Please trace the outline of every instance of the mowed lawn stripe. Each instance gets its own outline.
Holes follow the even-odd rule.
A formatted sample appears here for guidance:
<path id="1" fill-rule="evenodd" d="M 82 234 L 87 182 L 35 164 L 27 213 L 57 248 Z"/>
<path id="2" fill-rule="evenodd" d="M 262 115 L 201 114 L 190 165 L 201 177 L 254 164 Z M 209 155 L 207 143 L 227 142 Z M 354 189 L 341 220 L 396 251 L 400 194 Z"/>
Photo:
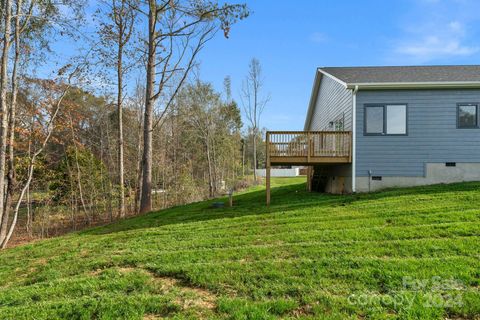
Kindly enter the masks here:
<path id="1" fill-rule="evenodd" d="M 433 226 L 434 224 L 445 225 L 451 223 L 477 223 L 480 216 L 479 209 L 475 210 L 455 212 L 455 211 L 435 213 L 424 215 L 413 216 L 409 214 L 395 216 L 394 220 L 387 217 L 373 218 L 364 218 L 352 219 L 347 222 L 338 223 L 338 221 L 318 221 L 314 220 L 306 221 L 304 220 L 300 221 L 296 220 L 289 224 L 287 219 L 278 223 L 273 221 L 261 226 L 257 224 L 250 226 L 240 226 L 234 230 L 230 230 L 220 226 L 216 229 L 198 230 L 194 233 L 183 230 L 176 232 L 153 231 L 148 229 L 144 230 L 144 238 L 151 237 L 157 238 L 161 237 L 165 240 L 176 240 L 176 244 L 201 237 L 202 241 L 214 240 L 223 241 L 235 240 L 244 237 L 250 237 L 261 233 L 262 237 L 267 237 L 272 234 L 278 235 L 284 233 L 306 232 L 305 233 L 320 231 L 329 231 L 339 229 L 375 228 L 382 227 L 390 228 L 407 226 L 411 225 L 420 226 Z M 128 231 L 121 237 L 128 238 Z"/>
<path id="2" fill-rule="evenodd" d="M 372 210 L 364 210 L 352 213 L 350 207 L 346 209 L 344 208 L 332 207 L 320 210 L 313 216 L 307 215 L 311 211 L 305 210 L 305 217 L 300 213 L 276 213 L 274 214 L 266 213 L 260 217 L 254 218 L 249 216 L 228 218 L 212 220 L 211 226 L 203 222 L 181 223 L 175 229 L 165 225 L 159 230 L 151 231 L 152 227 L 145 227 L 145 233 L 154 232 L 157 234 L 191 234 L 191 231 L 208 233 L 222 231 L 228 231 L 234 234 L 236 230 L 243 230 L 247 229 L 252 231 L 259 228 L 259 223 L 264 224 L 263 228 L 269 224 L 291 226 L 318 223 L 328 223 L 333 224 L 337 222 L 348 223 L 352 221 L 375 219 L 379 220 L 394 217 L 396 218 L 395 222 L 400 222 L 402 218 L 414 222 L 420 219 L 433 219 L 438 218 L 438 221 L 445 222 L 444 218 L 453 221 L 461 221 L 465 218 L 476 222 L 480 215 L 480 210 L 476 208 L 467 209 L 457 204 L 453 205 L 439 206 L 439 209 L 426 208 L 422 209 L 406 207 L 393 210 L 382 211 Z M 251 221 L 244 222 L 247 218 Z"/>
<path id="3" fill-rule="evenodd" d="M 273 179 L 272 204 L 268 209 L 264 204 L 265 195 L 261 186 L 236 195 L 233 208 L 212 209 L 213 200 L 181 206 L 112 224 L 7 250 L 0 254 L 0 318 L 5 319 L 120 319 L 168 318 L 243 319 L 305 318 L 310 319 L 417 319 L 474 318 L 480 316 L 480 259 L 479 255 L 480 239 L 480 182 L 391 190 L 369 194 L 337 196 L 306 192 L 303 178 Z M 462 304 L 444 303 L 433 308 L 426 306 L 432 293 L 439 293 L 442 298 L 461 293 Z M 432 279 L 454 279 L 463 285 L 461 291 L 450 288 L 433 292 Z M 404 287 L 405 276 L 428 284 L 418 292 Z M 393 305 L 381 300 L 399 296 L 412 298 L 410 305 Z M 368 303 L 352 303 L 352 295 L 365 295 Z"/>
<path id="4" fill-rule="evenodd" d="M 276 233 L 267 233 L 262 235 L 254 234 L 238 235 L 232 238 L 224 237 L 214 237 L 206 240 L 202 239 L 197 241 L 173 239 L 152 234 L 147 235 L 140 243 L 136 241 L 131 243 L 127 240 L 123 242 L 111 246 L 111 248 L 123 248 L 127 246 L 133 249 L 138 248 L 155 247 L 163 251 L 199 250 L 205 248 L 227 248 L 231 247 L 236 248 L 241 246 L 256 245 L 262 245 L 277 244 L 279 240 L 283 243 L 291 243 L 304 242 L 310 239 L 315 239 L 317 243 L 324 242 L 329 243 L 347 241 L 352 242 L 392 240 L 401 240 L 431 238 L 444 238 L 472 236 L 478 235 L 478 223 L 474 221 L 466 222 L 452 222 L 414 225 L 405 230 L 405 226 L 385 225 L 370 227 L 355 227 L 347 228 L 323 229 L 319 228 L 308 231 L 280 231 Z"/>

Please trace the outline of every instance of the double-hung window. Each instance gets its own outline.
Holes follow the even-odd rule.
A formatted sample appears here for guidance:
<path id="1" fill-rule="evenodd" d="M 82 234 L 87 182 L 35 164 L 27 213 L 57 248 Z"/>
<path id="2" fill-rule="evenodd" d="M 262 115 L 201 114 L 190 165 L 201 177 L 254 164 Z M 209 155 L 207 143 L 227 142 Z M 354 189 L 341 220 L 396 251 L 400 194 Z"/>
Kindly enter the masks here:
<path id="1" fill-rule="evenodd" d="M 478 104 L 462 103 L 457 105 L 457 127 L 460 128 L 478 128 Z"/>
<path id="2" fill-rule="evenodd" d="M 365 135 L 407 135 L 407 104 L 375 104 L 373 105 L 365 105 L 365 127 L 364 131 Z"/>

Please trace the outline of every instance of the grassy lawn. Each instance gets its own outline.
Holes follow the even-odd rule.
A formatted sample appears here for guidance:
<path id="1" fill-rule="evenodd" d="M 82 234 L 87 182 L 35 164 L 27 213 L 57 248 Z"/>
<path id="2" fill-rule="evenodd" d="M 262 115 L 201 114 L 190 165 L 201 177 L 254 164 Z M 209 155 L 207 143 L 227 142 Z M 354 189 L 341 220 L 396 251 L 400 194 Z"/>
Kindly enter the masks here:
<path id="1" fill-rule="evenodd" d="M 10 249 L 0 253 L 0 319 L 157 319 L 161 318 L 250 319 L 298 318 L 313 319 L 480 319 L 480 182 L 387 191 L 373 194 L 340 196 L 306 193 L 304 179 L 290 179 L 275 179 L 271 207 L 266 209 L 264 188 L 258 187 L 236 196 L 234 208 L 211 208 L 211 201 L 192 204 L 122 221 L 111 225 Z"/>

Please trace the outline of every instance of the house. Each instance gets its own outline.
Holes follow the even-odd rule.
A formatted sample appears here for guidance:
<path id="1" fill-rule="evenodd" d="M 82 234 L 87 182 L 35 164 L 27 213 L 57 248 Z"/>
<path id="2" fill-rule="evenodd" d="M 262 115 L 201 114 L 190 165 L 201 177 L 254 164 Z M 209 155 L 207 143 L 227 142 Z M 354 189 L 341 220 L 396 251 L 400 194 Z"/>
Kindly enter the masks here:
<path id="1" fill-rule="evenodd" d="M 270 160 L 267 166 L 290 163 L 310 166 L 309 188 L 335 193 L 366 192 L 385 188 L 480 180 L 480 65 L 463 66 L 325 67 L 317 69 L 303 132 L 270 132 L 267 138 Z"/>

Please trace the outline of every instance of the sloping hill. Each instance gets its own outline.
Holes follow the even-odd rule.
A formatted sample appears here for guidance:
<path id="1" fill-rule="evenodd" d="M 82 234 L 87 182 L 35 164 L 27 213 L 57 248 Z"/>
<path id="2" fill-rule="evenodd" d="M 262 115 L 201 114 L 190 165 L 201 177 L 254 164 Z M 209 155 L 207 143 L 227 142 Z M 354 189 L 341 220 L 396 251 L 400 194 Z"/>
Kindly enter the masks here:
<path id="1" fill-rule="evenodd" d="M 224 319 L 317 318 L 336 319 L 392 318 L 411 319 L 479 318 L 480 312 L 479 280 L 480 276 L 480 183 L 471 183 L 387 191 L 368 195 L 338 196 L 307 193 L 302 179 L 277 179 L 272 194 L 272 207 L 265 208 L 263 190 L 259 187 L 236 197 L 234 208 L 213 209 L 209 201 L 175 208 L 66 236 L 10 249 L 0 253 L 0 319 L 131 319 L 184 318 Z"/>

